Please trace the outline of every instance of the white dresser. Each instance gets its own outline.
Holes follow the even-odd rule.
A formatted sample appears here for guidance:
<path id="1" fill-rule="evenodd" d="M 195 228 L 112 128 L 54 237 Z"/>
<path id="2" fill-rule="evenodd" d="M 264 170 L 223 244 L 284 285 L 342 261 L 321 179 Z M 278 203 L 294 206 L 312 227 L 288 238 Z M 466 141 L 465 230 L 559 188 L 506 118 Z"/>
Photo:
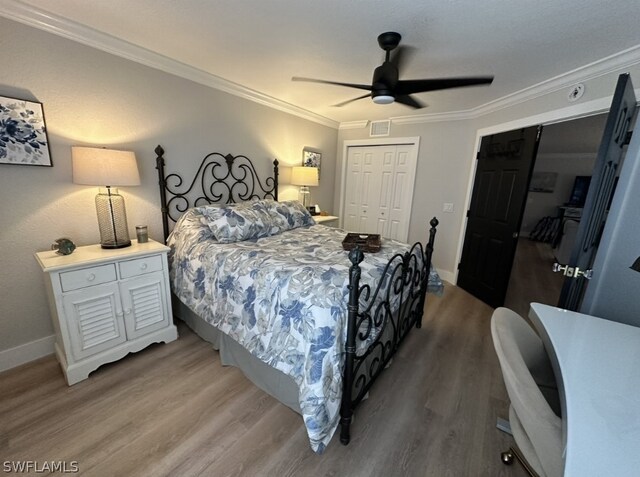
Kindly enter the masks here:
<path id="1" fill-rule="evenodd" d="M 132 241 L 132 246 L 121 249 L 103 249 L 98 245 L 79 247 L 70 255 L 63 256 L 51 251 L 37 253 L 36 258 L 45 273 L 45 280 L 56 337 L 56 353 L 69 386 L 87 378 L 89 374 L 103 364 L 121 359 L 129 353 L 138 351 L 155 342 L 169 342 L 177 339 L 177 330 L 173 323 L 169 290 L 167 255 L 169 248 L 152 240 L 142 244 Z"/>

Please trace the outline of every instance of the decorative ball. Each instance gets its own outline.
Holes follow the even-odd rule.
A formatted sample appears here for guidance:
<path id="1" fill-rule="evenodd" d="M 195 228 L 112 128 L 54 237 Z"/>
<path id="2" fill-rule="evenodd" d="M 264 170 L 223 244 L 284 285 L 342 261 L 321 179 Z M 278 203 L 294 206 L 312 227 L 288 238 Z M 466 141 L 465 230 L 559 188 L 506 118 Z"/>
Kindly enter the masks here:
<path id="1" fill-rule="evenodd" d="M 71 239 L 67 238 L 59 238 L 52 244 L 51 249 L 57 251 L 55 252 L 61 255 L 68 255 L 72 253 L 76 248 L 76 246 Z"/>

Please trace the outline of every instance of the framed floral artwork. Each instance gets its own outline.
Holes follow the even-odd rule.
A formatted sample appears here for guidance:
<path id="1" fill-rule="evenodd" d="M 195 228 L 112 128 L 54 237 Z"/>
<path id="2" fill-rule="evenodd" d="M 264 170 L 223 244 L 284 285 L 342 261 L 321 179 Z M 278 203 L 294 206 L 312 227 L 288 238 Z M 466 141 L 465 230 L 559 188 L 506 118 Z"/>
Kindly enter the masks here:
<path id="1" fill-rule="evenodd" d="M 52 163 L 46 131 L 43 108 L 41 103 L 0 96 L 0 163 L 9 164 L 43 166 L 51 167 Z"/>
<path id="2" fill-rule="evenodd" d="M 303 150 L 303 167 L 314 167 L 318 168 L 318 176 L 320 173 L 320 169 L 322 153 L 309 149 L 305 147 Z"/>

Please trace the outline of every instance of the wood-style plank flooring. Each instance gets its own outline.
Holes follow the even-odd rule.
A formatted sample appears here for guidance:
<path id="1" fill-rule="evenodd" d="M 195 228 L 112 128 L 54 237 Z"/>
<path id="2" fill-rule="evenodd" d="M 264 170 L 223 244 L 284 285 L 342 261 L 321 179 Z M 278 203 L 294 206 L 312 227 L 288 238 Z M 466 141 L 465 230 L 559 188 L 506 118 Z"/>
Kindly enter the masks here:
<path id="1" fill-rule="evenodd" d="M 48 357 L 0 374 L 0 460 L 77 461 L 81 475 L 112 476 L 385 476 L 522 476 L 526 474 L 517 463 L 508 468 L 500 462 L 499 454 L 513 442 L 511 437 L 495 429 L 496 417 L 507 417 L 507 397 L 491 339 L 489 325 L 492 309 L 457 287 L 448 285 L 443 299 L 429 296 L 423 328 L 412 332 L 397 357 L 356 412 L 350 446 L 341 446 L 337 434 L 322 456 L 311 452 L 301 417 L 251 384 L 236 368 L 222 366 L 214 349 L 184 326 L 179 327 L 180 337 L 175 343 L 157 345 L 100 368 L 86 380 L 68 388 L 54 357 Z"/>
<path id="2" fill-rule="evenodd" d="M 551 244 L 533 241 L 527 238 L 519 238 L 504 306 L 515 311 L 524 317 L 528 317 L 530 302 L 536 302 L 556 306 L 558 302 L 564 279 L 563 274 L 552 272 L 552 266 L 555 261 Z"/>

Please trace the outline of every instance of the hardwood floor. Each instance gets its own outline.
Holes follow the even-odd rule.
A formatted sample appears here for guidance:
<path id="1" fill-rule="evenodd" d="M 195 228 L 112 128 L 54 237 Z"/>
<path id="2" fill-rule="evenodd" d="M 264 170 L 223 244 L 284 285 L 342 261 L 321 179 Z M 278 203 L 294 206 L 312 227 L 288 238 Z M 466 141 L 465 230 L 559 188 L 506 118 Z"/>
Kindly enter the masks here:
<path id="1" fill-rule="evenodd" d="M 558 302 L 564 278 L 562 274 L 552 272 L 552 266 L 555 261 L 552 248 L 550 244 L 533 241 L 527 238 L 520 238 L 517 245 L 516 252 L 504 306 L 513 310 L 528 319 L 529 308 L 530 302 L 536 302 L 556 306 Z"/>
<path id="2" fill-rule="evenodd" d="M 312 452 L 300 417 L 248 382 L 236 368 L 221 367 L 217 352 L 184 326 L 180 327 L 180 338 L 174 343 L 157 345 L 100 368 L 86 380 L 68 388 L 54 357 L 48 357 L 0 374 L 0 460 L 77 461 L 81 475 L 118 476 L 174 475 L 241 476 L 526 476 L 518 463 L 506 468 L 498 456 L 513 442 L 511 437 L 495 429 L 496 417 L 507 417 L 507 397 L 488 327 L 492 309 L 456 286 L 447 286 L 444 298 L 429 297 L 423 328 L 412 332 L 388 371 L 383 374 L 355 415 L 350 446 L 341 446 L 337 434 L 322 456 Z"/>

